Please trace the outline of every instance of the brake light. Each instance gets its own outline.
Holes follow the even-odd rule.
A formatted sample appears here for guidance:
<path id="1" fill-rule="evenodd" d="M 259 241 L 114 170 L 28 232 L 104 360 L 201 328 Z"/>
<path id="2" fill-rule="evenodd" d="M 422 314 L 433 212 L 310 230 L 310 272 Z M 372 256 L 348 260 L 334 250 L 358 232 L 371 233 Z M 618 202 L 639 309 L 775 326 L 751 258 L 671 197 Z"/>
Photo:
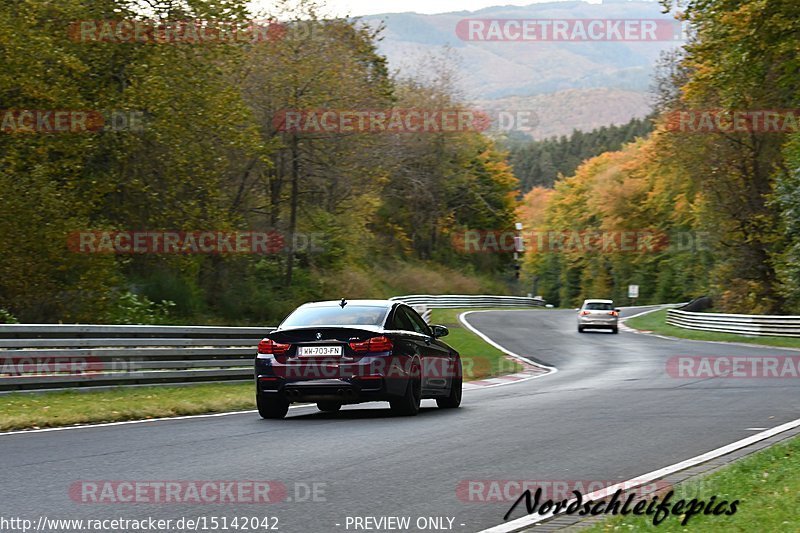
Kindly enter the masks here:
<path id="1" fill-rule="evenodd" d="M 613 311 L 609 313 L 609 315 L 617 317 L 619 316 L 619 313 L 617 311 Z"/>
<path id="2" fill-rule="evenodd" d="M 292 346 L 289 344 L 285 344 L 277 343 L 270 339 L 264 339 L 259 343 L 258 348 L 258 354 L 285 355 Z"/>
<path id="3" fill-rule="evenodd" d="M 393 346 L 392 341 L 388 338 L 384 336 L 374 337 L 369 340 L 369 352 L 386 352 L 392 350 Z"/>
<path id="4" fill-rule="evenodd" d="M 352 350 L 357 353 L 364 353 L 371 352 L 369 353 L 387 352 L 393 349 L 393 344 L 391 340 L 383 335 L 378 337 L 374 337 L 362 342 L 350 342 L 349 344 Z"/>
<path id="5" fill-rule="evenodd" d="M 585 316 L 590 315 L 590 312 L 588 311 L 582 311 L 580 314 L 580 316 Z"/>

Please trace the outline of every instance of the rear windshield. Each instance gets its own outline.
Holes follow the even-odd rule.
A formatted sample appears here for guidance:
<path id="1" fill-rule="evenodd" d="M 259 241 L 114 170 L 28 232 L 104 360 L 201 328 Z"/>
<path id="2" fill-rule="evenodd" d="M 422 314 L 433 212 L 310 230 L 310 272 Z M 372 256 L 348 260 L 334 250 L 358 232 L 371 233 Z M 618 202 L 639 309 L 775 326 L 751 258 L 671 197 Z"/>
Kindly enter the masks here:
<path id="1" fill-rule="evenodd" d="M 614 310 L 614 305 L 610 303 L 587 303 L 584 307 L 585 310 Z"/>
<path id="2" fill-rule="evenodd" d="M 301 307 L 296 310 L 281 324 L 281 328 L 312 326 L 336 326 L 361 325 L 382 326 L 389 310 L 387 307 L 369 306 L 357 306 L 347 305 L 344 309 L 339 306 L 321 307 Z"/>

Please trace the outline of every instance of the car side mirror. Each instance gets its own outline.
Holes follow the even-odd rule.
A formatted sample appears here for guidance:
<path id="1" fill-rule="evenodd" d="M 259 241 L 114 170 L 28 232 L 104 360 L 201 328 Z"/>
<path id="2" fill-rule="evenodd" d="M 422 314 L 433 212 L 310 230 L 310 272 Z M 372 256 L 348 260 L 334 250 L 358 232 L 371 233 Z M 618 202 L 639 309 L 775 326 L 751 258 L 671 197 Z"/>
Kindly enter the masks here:
<path id="1" fill-rule="evenodd" d="M 449 330 L 447 327 L 440 325 L 431 325 L 432 334 L 434 338 L 438 338 L 445 337 L 449 335 Z"/>
<path id="2" fill-rule="evenodd" d="M 622 312 L 619 310 L 621 309 L 615 309 L 614 311 L 618 313 Z"/>
<path id="3" fill-rule="evenodd" d="M 577 312 L 580 311 L 580 308 L 575 308 L 576 313 Z"/>

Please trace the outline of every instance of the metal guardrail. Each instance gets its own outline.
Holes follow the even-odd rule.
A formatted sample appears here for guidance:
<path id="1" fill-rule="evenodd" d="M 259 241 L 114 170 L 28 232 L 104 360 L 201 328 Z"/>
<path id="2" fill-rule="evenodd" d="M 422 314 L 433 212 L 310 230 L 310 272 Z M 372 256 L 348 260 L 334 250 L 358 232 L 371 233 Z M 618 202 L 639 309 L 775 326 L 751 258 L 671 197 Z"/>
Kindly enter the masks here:
<path id="1" fill-rule="evenodd" d="M 523 297 L 507 296 L 473 295 L 410 295 L 391 298 L 394 300 L 401 301 L 412 306 L 424 306 L 431 309 L 478 308 L 531 307 L 545 307 L 545 301 L 540 299 Z"/>
<path id="2" fill-rule="evenodd" d="M 14 324 L 0 326 L 0 393 L 23 391 L 150 385 L 172 385 L 209 382 L 251 382 L 253 378 L 253 359 L 258 342 L 274 328 L 269 327 L 259 328 L 152 326 Z M 544 306 L 544 301 L 528 298 L 493 296 L 448 296 L 414 295 L 393 298 L 413 306 L 428 321 L 432 308 L 489 307 L 527 307 Z"/>
<path id="3" fill-rule="evenodd" d="M 800 316 L 758 315 L 727 314 L 690 312 L 677 309 L 668 310 L 667 324 L 687 329 L 736 334 L 751 336 L 769 336 L 800 337 Z"/>
<path id="4" fill-rule="evenodd" d="M 253 380 L 252 364 L 255 346 L 271 328 L 187 327 L 157 326 L 45 325 L 0 325 L 0 392 L 140 385 L 164 385 L 209 382 L 249 382 Z"/>
<path id="5" fill-rule="evenodd" d="M 431 319 L 431 309 L 424 305 L 411 305 L 419 315 L 424 319 L 426 323 L 430 323 Z"/>

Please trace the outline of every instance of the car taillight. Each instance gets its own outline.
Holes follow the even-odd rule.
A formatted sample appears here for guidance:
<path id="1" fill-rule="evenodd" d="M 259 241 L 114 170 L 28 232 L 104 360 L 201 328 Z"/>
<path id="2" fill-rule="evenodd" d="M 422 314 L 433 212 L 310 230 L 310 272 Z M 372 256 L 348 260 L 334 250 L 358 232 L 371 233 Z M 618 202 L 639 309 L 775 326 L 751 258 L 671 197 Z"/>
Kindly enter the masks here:
<path id="1" fill-rule="evenodd" d="M 609 313 L 609 315 L 617 317 L 619 316 L 619 313 L 617 311 L 613 311 Z"/>
<path id="2" fill-rule="evenodd" d="M 370 353 L 387 352 L 393 349 L 393 344 L 391 340 L 383 335 L 378 337 L 374 337 L 362 342 L 355 342 L 351 341 L 349 344 L 352 350 L 357 353 Z"/>
<path id="3" fill-rule="evenodd" d="M 258 348 L 258 354 L 285 355 L 292 346 L 289 344 L 285 344 L 277 343 L 270 339 L 264 339 L 259 343 Z"/>
<path id="4" fill-rule="evenodd" d="M 368 341 L 360 342 L 351 341 L 349 344 L 352 350 L 357 353 L 364 353 L 368 351 L 369 345 Z"/>
<path id="5" fill-rule="evenodd" d="M 586 316 L 590 314 L 590 312 L 588 311 L 582 311 L 580 314 L 580 316 Z"/>
<path id="6" fill-rule="evenodd" d="M 385 352 L 389 351 L 393 349 L 393 345 L 392 341 L 388 338 L 384 336 L 374 337 L 369 340 L 369 352 Z"/>

